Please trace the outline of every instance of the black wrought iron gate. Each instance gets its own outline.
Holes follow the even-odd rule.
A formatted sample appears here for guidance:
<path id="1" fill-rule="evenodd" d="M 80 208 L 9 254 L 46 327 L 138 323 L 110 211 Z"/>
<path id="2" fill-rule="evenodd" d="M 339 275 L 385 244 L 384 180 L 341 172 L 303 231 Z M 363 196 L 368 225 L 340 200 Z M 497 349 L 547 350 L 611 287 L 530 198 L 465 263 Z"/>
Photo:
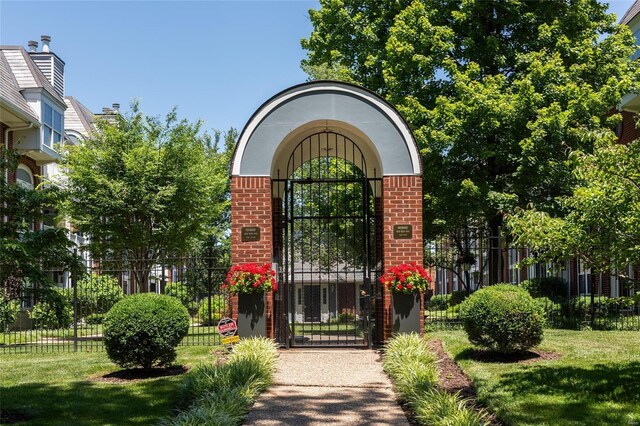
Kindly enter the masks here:
<path id="1" fill-rule="evenodd" d="M 310 345 L 317 346 L 370 346 L 372 342 L 371 302 L 372 288 L 372 272 L 375 262 L 374 201 L 379 179 L 367 177 L 364 157 L 356 144 L 344 136 L 330 132 L 323 132 L 304 139 L 292 153 L 287 169 L 288 179 L 274 180 L 274 186 L 280 193 L 275 209 L 282 220 L 275 245 L 282 248 L 276 256 L 280 267 L 280 303 L 276 303 L 276 333 L 283 344 L 294 346 Z"/>

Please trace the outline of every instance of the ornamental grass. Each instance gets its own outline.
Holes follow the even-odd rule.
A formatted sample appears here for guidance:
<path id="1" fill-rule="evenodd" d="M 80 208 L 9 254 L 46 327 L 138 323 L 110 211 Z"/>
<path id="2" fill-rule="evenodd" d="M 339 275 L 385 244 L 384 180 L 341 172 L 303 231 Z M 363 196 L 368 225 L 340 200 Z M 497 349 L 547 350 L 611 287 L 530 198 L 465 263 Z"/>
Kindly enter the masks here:
<path id="1" fill-rule="evenodd" d="M 416 333 L 395 335 L 385 347 L 384 369 L 391 378 L 400 397 L 412 410 L 415 418 L 421 425 L 438 426 L 484 426 L 490 424 L 487 414 L 473 409 L 468 399 L 462 399 L 458 393 L 452 394 L 444 392 L 438 389 L 438 372 L 436 366 L 436 357 L 428 348 L 426 340 Z"/>
<path id="2" fill-rule="evenodd" d="M 244 417 L 259 394 L 265 390 L 271 383 L 277 357 L 276 345 L 269 339 L 255 337 L 241 340 L 235 347 L 227 362 L 221 365 L 202 365 L 190 372 L 184 382 L 179 394 L 178 408 L 181 410 L 176 417 L 163 420 L 159 425 L 168 426 L 212 425 L 217 426 L 233 426 L 242 424 Z"/>

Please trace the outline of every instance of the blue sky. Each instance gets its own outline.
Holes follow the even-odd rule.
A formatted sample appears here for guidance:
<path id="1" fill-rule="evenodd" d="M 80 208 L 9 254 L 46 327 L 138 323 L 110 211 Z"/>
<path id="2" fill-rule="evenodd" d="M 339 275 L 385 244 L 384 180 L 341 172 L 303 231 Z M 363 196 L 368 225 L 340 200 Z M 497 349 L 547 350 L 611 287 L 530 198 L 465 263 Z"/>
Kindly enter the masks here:
<path id="1" fill-rule="evenodd" d="M 232 126 L 241 129 L 254 111 L 271 96 L 289 86 L 306 81 L 306 75 L 300 68 L 300 60 L 306 56 L 300 45 L 300 39 L 309 35 L 312 29 L 308 16 L 309 8 L 318 8 L 318 2 L 305 0 L 275 1 L 23 1 L 0 0 L 0 44 L 27 46 L 28 39 L 40 42 L 40 35 L 45 34 L 52 36 L 51 49 L 66 62 L 65 91 L 96 112 L 116 102 L 126 107 L 133 97 L 141 100 L 143 110 L 150 115 L 164 114 L 176 105 L 180 116 L 192 120 L 200 118 L 205 121 L 205 128 L 225 130 Z M 634 0 L 615 0 L 610 2 L 610 10 L 622 16 Z"/>

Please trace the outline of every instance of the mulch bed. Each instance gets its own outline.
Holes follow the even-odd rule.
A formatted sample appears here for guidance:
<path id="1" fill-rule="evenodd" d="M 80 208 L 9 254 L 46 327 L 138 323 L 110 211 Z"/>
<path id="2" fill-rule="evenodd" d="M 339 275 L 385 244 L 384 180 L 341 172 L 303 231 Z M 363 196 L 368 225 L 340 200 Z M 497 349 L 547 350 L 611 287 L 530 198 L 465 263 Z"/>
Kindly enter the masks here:
<path id="1" fill-rule="evenodd" d="M 473 409 L 478 411 L 482 410 L 488 414 L 489 424 L 493 426 L 500 426 L 502 423 L 491 413 L 484 407 L 477 403 L 477 394 L 471 380 L 461 369 L 449 355 L 445 352 L 441 340 L 433 339 L 427 343 L 431 350 L 436 354 L 437 360 L 437 368 L 439 376 L 439 383 L 440 389 L 448 393 L 454 393 L 459 392 L 461 397 L 468 399 L 468 405 Z"/>
<path id="2" fill-rule="evenodd" d="M 26 421 L 30 419 L 28 415 L 16 410 L 12 410 L 2 409 L 0 412 L 0 424 L 13 424 Z"/>
<path id="3" fill-rule="evenodd" d="M 552 360 L 560 358 L 560 354 L 552 352 L 548 352 L 534 349 L 528 351 L 510 354 L 503 354 L 491 351 L 483 350 L 471 350 L 464 354 L 464 358 L 489 363 L 517 363 L 528 364 L 545 360 Z"/>
<path id="4" fill-rule="evenodd" d="M 460 392 L 462 397 L 475 399 L 476 393 L 471 380 L 460 368 L 449 355 L 445 352 L 441 341 L 436 339 L 428 341 L 428 345 L 437 357 L 437 367 L 439 375 L 439 380 L 441 389 L 449 393 L 453 393 Z"/>
<path id="5" fill-rule="evenodd" d="M 95 381 L 120 384 L 126 383 L 130 383 L 149 379 L 153 379 L 163 377 L 174 376 L 183 374 L 189 371 L 189 368 L 185 366 L 170 366 L 172 367 L 145 369 L 137 368 L 121 370 L 92 378 Z"/>

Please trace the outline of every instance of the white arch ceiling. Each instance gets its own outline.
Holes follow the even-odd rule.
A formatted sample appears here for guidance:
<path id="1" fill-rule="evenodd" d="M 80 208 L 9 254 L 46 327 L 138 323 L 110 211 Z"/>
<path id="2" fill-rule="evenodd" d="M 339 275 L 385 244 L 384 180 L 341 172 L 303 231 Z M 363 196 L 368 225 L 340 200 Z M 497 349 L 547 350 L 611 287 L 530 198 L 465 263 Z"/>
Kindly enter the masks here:
<path id="1" fill-rule="evenodd" d="M 232 168 L 232 176 L 272 176 L 277 168 L 283 154 L 289 150 L 285 145 L 299 143 L 292 135 L 299 134 L 300 130 L 324 125 L 336 132 L 346 134 L 365 150 L 369 150 L 372 157 L 377 157 L 380 169 L 377 176 L 406 175 L 421 175 L 420 155 L 409 127 L 397 111 L 384 100 L 375 94 L 358 86 L 334 81 L 316 81 L 292 87 L 274 96 L 259 108 L 250 119 L 243 130 L 235 150 Z"/>

